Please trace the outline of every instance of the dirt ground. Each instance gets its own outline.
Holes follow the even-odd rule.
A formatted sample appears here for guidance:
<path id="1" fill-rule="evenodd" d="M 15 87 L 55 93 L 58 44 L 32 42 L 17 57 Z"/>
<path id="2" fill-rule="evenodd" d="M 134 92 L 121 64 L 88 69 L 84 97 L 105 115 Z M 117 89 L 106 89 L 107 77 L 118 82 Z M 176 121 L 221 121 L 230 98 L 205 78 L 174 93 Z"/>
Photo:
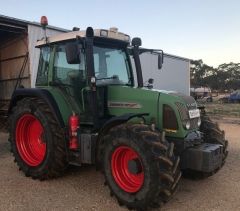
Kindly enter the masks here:
<path id="1" fill-rule="evenodd" d="M 103 211 L 114 210 L 126 210 L 125 208 L 119 207 L 115 199 L 110 197 L 108 188 L 103 185 L 103 176 L 91 166 L 71 169 L 61 178 L 42 182 L 25 177 L 21 171 L 19 171 L 9 151 L 9 146 L 6 133 L 0 133 L 0 210 L 32 210 L 36 211 L 41 210 L 99 210 Z M 171 201 L 164 205 L 162 211 L 176 210 L 240 210 L 240 199 L 239 201 L 240 192 L 240 124 L 220 123 L 221 128 L 225 130 L 228 139 L 230 143 L 228 159 L 224 167 L 215 175 L 207 179 L 203 180 L 194 181 L 183 179 L 181 181 L 179 190 Z"/>

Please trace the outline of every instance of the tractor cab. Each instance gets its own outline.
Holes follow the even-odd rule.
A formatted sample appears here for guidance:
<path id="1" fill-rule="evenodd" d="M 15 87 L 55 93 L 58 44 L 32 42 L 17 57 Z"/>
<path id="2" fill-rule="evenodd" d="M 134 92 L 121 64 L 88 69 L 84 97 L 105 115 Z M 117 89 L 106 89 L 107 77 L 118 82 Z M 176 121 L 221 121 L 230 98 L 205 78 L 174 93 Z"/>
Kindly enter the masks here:
<path id="1" fill-rule="evenodd" d="M 93 125 L 97 128 L 112 116 L 108 111 L 108 106 L 109 102 L 108 97 L 110 87 L 135 87 L 132 68 L 131 64 L 130 55 L 133 56 L 137 72 L 138 87 L 143 87 L 142 71 L 139 58 L 139 54 L 145 50 L 139 48 L 141 42 L 140 38 L 134 38 L 130 47 L 130 39 L 129 35 L 119 32 L 118 29 L 113 27 L 108 30 L 100 29 L 94 30 L 90 27 L 85 31 L 75 31 L 43 39 L 37 42 L 37 47 L 41 49 L 38 73 L 36 83 L 36 87 L 47 87 L 53 91 L 61 93 L 70 103 L 70 110 L 80 114 L 81 124 L 86 124 Z M 163 56 L 161 51 L 161 57 L 158 57 L 161 65 Z"/>

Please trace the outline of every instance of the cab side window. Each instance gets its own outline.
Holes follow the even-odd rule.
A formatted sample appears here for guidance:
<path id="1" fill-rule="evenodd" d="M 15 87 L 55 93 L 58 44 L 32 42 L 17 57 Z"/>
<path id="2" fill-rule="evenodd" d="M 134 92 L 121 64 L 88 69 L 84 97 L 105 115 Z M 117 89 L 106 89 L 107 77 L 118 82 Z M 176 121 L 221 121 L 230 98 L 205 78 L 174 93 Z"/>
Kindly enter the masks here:
<path id="1" fill-rule="evenodd" d="M 54 64 L 53 77 L 55 81 L 58 81 L 65 84 L 72 85 L 72 80 L 78 79 L 85 80 L 86 77 L 85 72 L 85 66 L 84 59 L 85 58 L 81 58 L 81 63 L 79 64 L 68 64 L 66 57 L 65 45 L 59 45 L 56 50 L 54 60 Z M 81 54 L 82 56 L 83 57 L 83 54 Z"/>
<path id="2" fill-rule="evenodd" d="M 44 86 L 48 85 L 48 78 L 49 68 L 50 52 L 50 48 L 48 45 L 47 47 L 43 47 L 41 48 L 39 61 L 38 72 L 37 76 L 36 85 Z"/>

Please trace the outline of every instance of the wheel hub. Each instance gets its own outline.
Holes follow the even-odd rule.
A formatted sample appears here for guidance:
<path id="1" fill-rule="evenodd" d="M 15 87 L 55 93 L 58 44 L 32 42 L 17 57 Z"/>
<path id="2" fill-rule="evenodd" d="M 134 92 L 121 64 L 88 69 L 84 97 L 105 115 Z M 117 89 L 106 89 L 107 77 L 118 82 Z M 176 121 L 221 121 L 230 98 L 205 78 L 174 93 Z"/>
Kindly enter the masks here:
<path id="1" fill-rule="evenodd" d="M 128 169 L 131 174 L 138 174 L 142 172 L 142 168 L 141 163 L 139 159 L 132 159 L 134 160 L 130 160 L 128 163 Z"/>

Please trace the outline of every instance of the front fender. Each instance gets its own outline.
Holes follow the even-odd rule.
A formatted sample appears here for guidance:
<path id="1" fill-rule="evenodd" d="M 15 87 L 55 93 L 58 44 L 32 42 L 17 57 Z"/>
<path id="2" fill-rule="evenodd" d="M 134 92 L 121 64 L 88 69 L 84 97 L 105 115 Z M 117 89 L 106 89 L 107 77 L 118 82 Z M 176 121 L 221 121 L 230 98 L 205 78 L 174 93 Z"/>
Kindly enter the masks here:
<path id="1" fill-rule="evenodd" d="M 117 116 L 113 117 L 106 122 L 100 130 L 99 132 L 98 139 L 96 146 L 96 157 L 97 169 L 100 164 L 101 160 L 101 150 L 104 142 L 103 140 L 103 136 L 113 127 L 127 122 L 132 119 L 137 117 L 138 118 L 143 118 L 145 121 L 144 116 L 149 116 L 149 113 L 129 113 L 119 116 Z"/>

